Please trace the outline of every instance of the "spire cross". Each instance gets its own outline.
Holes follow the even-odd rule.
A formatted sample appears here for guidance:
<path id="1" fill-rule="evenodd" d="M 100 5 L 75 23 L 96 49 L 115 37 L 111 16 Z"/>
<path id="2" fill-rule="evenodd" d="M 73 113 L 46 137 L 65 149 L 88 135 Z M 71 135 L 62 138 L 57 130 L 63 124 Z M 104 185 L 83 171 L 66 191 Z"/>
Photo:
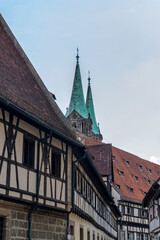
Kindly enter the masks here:
<path id="1" fill-rule="evenodd" d="M 90 85 L 91 78 L 90 77 L 90 71 L 88 71 L 88 85 Z"/>
<path id="2" fill-rule="evenodd" d="M 77 54 L 76 59 L 77 57 L 77 64 L 79 61 L 79 49 L 77 47 Z"/>

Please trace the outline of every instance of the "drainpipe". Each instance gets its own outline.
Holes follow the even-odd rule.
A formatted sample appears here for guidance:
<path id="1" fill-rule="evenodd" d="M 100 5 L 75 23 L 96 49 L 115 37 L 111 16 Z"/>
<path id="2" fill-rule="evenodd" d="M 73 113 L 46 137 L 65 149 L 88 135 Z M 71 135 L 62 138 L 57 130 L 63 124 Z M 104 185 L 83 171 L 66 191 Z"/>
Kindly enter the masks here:
<path id="1" fill-rule="evenodd" d="M 31 240 L 32 230 L 32 214 L 35 210 L 37 208 L 39 195 L 39 153 L 40 145 L 40 141 L 38 141 L 37 152 L 37 167 L 36 182 L 36 201 L 30 210 L 28 215 L 29 231 L 29 240 Z"/>
<path id="2" fill-rule="evenodd" d="M 71 194 L 72 198 L 72 205 L 71 209 L 67 214 L 67 238 L 65 239 L 69 240 L 69 233 L 70 235 L 69 230 L 69 215 L 73 212 L 74 206 L 74 181 L 75 175 L 74 177 L 75 167 L 75 163 L 79 162 L 84 159 L 86 158 L 86 149 L 82 150 L 84 151 L 84 155 L 80 158 L 75 161 L 72 160 L 72 185 L 71 192 L 72 196 Z"/>

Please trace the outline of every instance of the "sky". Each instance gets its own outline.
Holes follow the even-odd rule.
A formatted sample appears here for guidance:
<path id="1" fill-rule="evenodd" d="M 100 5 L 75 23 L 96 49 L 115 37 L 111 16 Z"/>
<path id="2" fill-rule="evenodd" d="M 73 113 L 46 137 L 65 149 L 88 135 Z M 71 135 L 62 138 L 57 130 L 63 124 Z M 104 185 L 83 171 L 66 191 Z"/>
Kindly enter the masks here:
<path id="1" fill-rule="evenodd" d="M 9 26 L 48 89 L 56 95 L 58 105 L 64 114 L 69 104 L 72 89 L 76 60 L 76 48 L 79 48 L 81 75 L 85 98 L 86 98 L 88 70 L 90 70 L 92 91 L 97 122 L 99 123 L 104 142 L 110 143 L 114 146 L 139 156 L 147 160 L 151 160 L 160 164 L 160 29 L 160 0 L 154 0 L 66 0 L 0 0 L 0 12 Z"/>

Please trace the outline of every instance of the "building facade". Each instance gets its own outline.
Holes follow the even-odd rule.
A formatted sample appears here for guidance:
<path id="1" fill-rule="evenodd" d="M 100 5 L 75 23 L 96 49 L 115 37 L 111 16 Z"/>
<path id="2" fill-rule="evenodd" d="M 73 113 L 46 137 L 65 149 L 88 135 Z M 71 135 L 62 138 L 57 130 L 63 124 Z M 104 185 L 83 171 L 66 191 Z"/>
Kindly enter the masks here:
<path id="1" fill-rule="evenodd" d="M 110 193 L 104 184 L 102 179 L 93 165 L 89 155 L 84 146 L 78 141 L 77 136 L 70 123 L 61 112 L 53 98 L 53 94 L 48 91 L 27 57 L 0 14 L 0 204 L 0 239 L 6 240 L 47 239 L 57 239 L 61 240 L 68 239 L 81 239 L 87 240 L 92 239 L 92 235 L 98 240 L 117 239 L 117 220 L 120 215 L 119 211 L 116 207 Z"/>
<path id="2" fill-rule="evenodd" d="M 134 155 L 114 147 L 109 144 L 105 144 L 88 138 L 83 136 L 88 150 L 92 157 L 94 161 L 96 168 L 98 169 L 107 185 L 110 186 L 111 192 L 116 204 L 119 208 L 122 215 L 121 219 L 118 220 L 118 239 L 129 239 L 134 240 L 145 239 L 145 240 L 149 239 L 149 219 L 148 208 L 142 206 L 142 201 L 148 190 L 152 184 L 158 177 L 160 173 L 160 166 L 140 158 Z"/>
<path id="3" fill-rule="evenodd" d="M 149 225 L 150 239 L 159 240 L 160 238 L 160 216 L 159 212 L 160 202 L 160 178 L 158 178 L 158 180 L 153 183 L 153 184 L 149 190 L 144 198 L 142 203 L 143 207 L 147 207 L 149 210 Z"/>

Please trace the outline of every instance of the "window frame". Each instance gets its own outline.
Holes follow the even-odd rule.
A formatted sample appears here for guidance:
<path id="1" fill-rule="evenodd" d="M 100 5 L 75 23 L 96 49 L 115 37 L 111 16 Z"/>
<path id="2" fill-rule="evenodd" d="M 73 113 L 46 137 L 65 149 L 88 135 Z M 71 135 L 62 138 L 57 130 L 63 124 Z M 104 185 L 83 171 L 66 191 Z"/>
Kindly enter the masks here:
<path id="1" fill-rule="evenodd" d="M 61 150 L 55 147 L 52 147 L 51 158 L 51 175 L 57 178 L 61 178 L 61 169 L 62 165 L 61 158 L 61 152 L 62 154 Z M 56 157 L 54 160 L 53 157 L 54 156 Z M 53 166 L 53 163 L 55 163 L 55 166 Z M 58 159 L 56 158 L 58 157 Z"/>
<path id="2" fill-rule="evenodd" d="M 23 165 L 27 166 L 27 167 L 35 169 L 33 168 L 35 168 L 34 164 L 35 166 L 35 139 L 31 136 L 27 134 L 24 134 L 23 139 L 23 158 L 22 156 L 23 162 L 22 160 Z M 25 153 L 26 149 L 26 145 L 25 141 L 26 141 L 31 144 L 32 144 L 33 149 L 32 150 L 31 152 L 30 149 L 29 145 L 27 146 L 28 148 L 28 152 L 27 150 L 28 155 L 27 158 Z M 32 161 L 28 159 L 30 159 L 30 154 L 33 154 L 32 159 Z"/>

